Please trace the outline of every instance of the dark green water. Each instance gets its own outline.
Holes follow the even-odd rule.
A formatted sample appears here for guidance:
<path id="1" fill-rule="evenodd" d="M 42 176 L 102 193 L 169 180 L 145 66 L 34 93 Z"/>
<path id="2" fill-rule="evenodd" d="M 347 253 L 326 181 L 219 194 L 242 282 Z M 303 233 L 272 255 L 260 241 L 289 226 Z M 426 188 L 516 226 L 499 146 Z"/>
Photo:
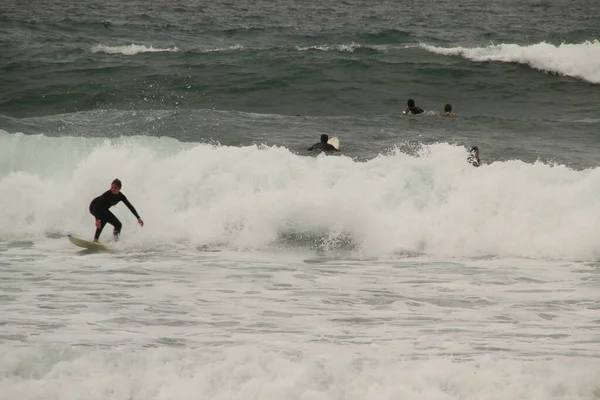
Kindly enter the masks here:
<path id="1" fill-rule="evenodd" d="M 341 136 L 348 155 L 368 158 L 400 142 L 430 143 L 440 141 L 484 147 L 487 159 L 554 160 L 581 167 L 598 164 L 598 92 L 600 81 L 600 6 L 591 1 L 495 1 L 371 2 L 354 0 L 341 2 L 263 1 L 256 2 L 64 1 L 4 2 L 0 9 L 0 129 L 15 132 L 86 136 L 164 135 L 187 141 L 215 141 L 230 145 L 258 143 L 286 145 L 298 151 L 316 140 L 321 132 Z M 408 118 L 397 115 L 413 97 L 427 114 Z M 450 102 L 459 117 L 449 122 L 434 115 Z"/>

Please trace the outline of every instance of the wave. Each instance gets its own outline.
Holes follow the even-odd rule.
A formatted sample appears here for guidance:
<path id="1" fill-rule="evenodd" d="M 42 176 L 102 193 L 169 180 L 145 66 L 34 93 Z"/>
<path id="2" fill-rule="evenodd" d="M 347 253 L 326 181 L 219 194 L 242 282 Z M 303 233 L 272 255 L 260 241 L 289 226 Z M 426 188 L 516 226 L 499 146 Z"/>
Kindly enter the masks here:
<path id="1" fill-rule="evenodd" d="M 315 50 L 327 52 L 331 51 L 336 52 L 348 52 L 352 53 L 359 50 L 366 51 L 384 51 L 388 47 L 381 45 L 361 45 L 361 44 L 353 42 L 349 44 L 328 44 L 308 46 L 302 47 L 298 46 L 295 48 L 299 51 L 306 51 Z"/>
<path id="2" fill-rule="evenodd" d="M 226 52 L 235 51 L 246 50 L 246 47 L 242 45 L 238 44 L 230 46 L 224 47 L 210 48 L 201 50 L 201 52 L 208 53 Z"/>
<path id="3" fill-rule="evenodd" d="M 293 49 L 297 51 L 305 51 L 316 50 L 326 52 L 353 52 L 361 50 L 364 51 L 379 51 L 383 52 L 392 49 L 394 46 L 386 45 L 366 45 L 353 42 L 348 44 L 341 43 L 339 44 L 326 44 L 303 46 L 292 46 L 287 48 L 276 45 L 266 45 L 264 46 L 236 44 L 222 47 L 207 47 L 191 48 L 186 51 L 190 53 L 215 53 L 223 52 L 256 51 L 287 50 Z M 157 48 L 133 44 L 125 46 L 114 46 L 114 47 L 97 44 L 90 49 L 94 53 L 100 53 L 130 55 L 152 52 L 178 52 L 182 51 L 178 47 L 166 48 Z"/>
<path id="4" fill-rule="evenodd" d="M 236 147 L 180 142 L 174 139 L 138 136 L 109 139 L 100 138 L 28 136 L 0 131 L 0 191 L 7 194 L 0 203 L 0 237 L 17 237 L 55 233 L 93 233 L 87 208 L 90 200 L 108 188 L 112 179 L 119 177 L 124 183 L 123 190 L 147 222 L 143 229 L 136 228 L 134 219 L 123 205 L 117 206 L 115 213 L 124 223 L 124 242 L 147 244 L 183 242 L 195 245 L 223 243 L 236 248 L 266 248 L 280 243 L 316 241 L 318 246 L 350 248 L 366 256 L 387 256 L 397 254 L 424 254 L 451 257 L 497 256 L 587 260 L 597 260 L 600 225 L 591 216 L 600 214 L 600 168 L 578 171 L 560 165 L 530 164 L 519 161 L 496 162 L 477 169 L 465 163 L 465 148 L 442 143 L 426 146 L 415 156 L 396 151 L 365 162 L 358 162 L 345 157 L 301 157 L 282 147 L 254 146 Z"/>
<path id="5" fill-rule="evenodd" d="M 238 44 L 226 47 L 209 48 L 196 50 L 201 53 L 225 52 L 244 51 L 286 51 L 293 50 L 302 52 L 307 51 L 338 52 L 344 52 L 351 53 L 359 51 L 363 51 L 384 52 L 393 47 L 386 45 L 366 45 L 352 42 L 350 43 L 309 45 L 305 46 L 296 46 L 284 47 L 277 45 L 256 46 L 256 45 L 251 46 Z"/>
<path id="6" fill-rule="evenodd" d="M 179 47 L 165 48 L 155 48 L 151 46 L 139 45 L 134 44 L 122 46 L 109 46 L 99 44 L 92 46 L 91 51 L 94 53 L 100 53 L 130 55 L 134 55 L 142 53 L 163 52 L 179 52 Z"/>
<path id="7" fill-rule="evenodd" d="M 0 388 L 7 398 L 27 400 L 46 398 L 85 398 L 89 400 L 106 399 L 109 392 L 114 399 L 144 399 L 151 400 L 194 397 L 196 393 L 203 393 L 202 398 L 208 400 L 235 398 L 270 400 L 289 399 L 367 399 L 416 398 L 425 400 L 458 398 L 466 400 L 481 399 L 563 399 L 580 400 L 597 398 L 597 373 L 600 363 L 597 358 L 560 356 L 552 359 L 513 360 L 493 355 L 477 355 L 461 361 L 459 357 L 427 355 L 408 357 L 406 341 L 397 340 L 388 346 L 365 345 L 357 340 L 337 347 L 324 339 L 297 344 L 293 349 L 265 349 L 256 345 L 215 345 L 216 341 L 209 338 L 201 348 L 188 347 L 146 346 L 136 350 L 122 346 L 114 349 L 56 344 L 23 345 L 5 344 L 0 347 L 3 357 Z M 119 332 L 107 337 L 121 337 L 125 334 Z M 456 349 L 462 346 L 446 339 Z M 275 344 L 283 348 L 282 339 Z"/>
<path id="8" fill-rule="evenodd" d="M 577 44 L 568 44 L 564 43 L 557 46 L 549 43 L 543 42 L 527 46 L 523 46 L 515 44 L 503 44 L 472 48 L 460 47 L 447 48 L 421 44 L 420 47 L 428 51 L 438 54 L 454 56 L 461 56 L 472 61 L 483 62 L 487 61 L 517 63 L 527 65 L 538 70 L 581 79 L 596 84 L 600 83 L 600 43 L 597 39 Z"/>

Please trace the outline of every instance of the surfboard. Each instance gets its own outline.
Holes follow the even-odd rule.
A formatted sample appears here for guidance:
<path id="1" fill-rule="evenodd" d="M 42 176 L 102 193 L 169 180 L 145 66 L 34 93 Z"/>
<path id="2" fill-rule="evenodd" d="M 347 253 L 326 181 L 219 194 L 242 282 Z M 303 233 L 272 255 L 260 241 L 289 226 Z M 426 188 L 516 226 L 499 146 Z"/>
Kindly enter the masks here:
<path id="1" fill-rule="evenodd" d="M 105 244 L 100 242 L 96 242 L 88 241 L 72 235 L 68 235 L 70 242 L 77 246 L 88 249 L 89 250 L 107 250 L 108 246 Z"/>
<path id="2" fill-rule="evenodd" d="M 337 137 L 333 137 L 328 140 L 328 143 L 332 145 L 338 150 L 339 150 L 340 142 L 338 138 Z"/>

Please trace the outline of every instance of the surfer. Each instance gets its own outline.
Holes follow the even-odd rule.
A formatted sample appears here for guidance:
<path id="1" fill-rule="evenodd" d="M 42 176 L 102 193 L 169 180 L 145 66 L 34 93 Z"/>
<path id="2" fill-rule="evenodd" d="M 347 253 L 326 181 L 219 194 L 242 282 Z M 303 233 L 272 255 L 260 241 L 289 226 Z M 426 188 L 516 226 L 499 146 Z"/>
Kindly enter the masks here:
<path id="1" fill-rule="evenodd" d="M 455 114 L 452 113 L 452 108 L 451 104 L 446 104 L 444 107 L 444 112 L 437 115 L 442 116 L 451 117 L 451 118 L 455 117 Z"/>
<path id="2" fill-rule="evenodd" d="M 421 108 L 415 105 L 415 101 L 413 99 L 409 99 L 407 102 L 408 107 L 404 110 L 404 114 L 419 114 L 424 112 L 425 111 Z"/>
<path id="3" fill-rule="evenodd" d="M 481 161 L 479 157 L 479 150 L 477 146 L 473 146 L 472 148 L 471 146 L 469 157 L 468 155 L 467 161 L 471 164 L 476 167 L 478 167 L 482 165 Z"/>
<path id="4" fill-rule="evenodd" d="M 322 151 L 339 151 L 338 149 L 333 146 L 333 145 L 328 143 L 329 138 L 327 134 L 323 134 L 322 133 L 320 142 L 316 143 L 307 149 L 309 151 L 319 150 Z"/>
<path id="5" fill-rule="evenodd" d="M 122 224 L 114 214 L 109 211 L 109 208 L 117 204 L 122 201 L 129 209 L 136 218 L 140 226 L 144 227 L 144 223 L 133 206 L 128 200 L 124 194 L 120 192 L 122 185 L 121 181 L 118 179 L 114 179 L 111 184 L 111 189 L 92 200 L 89 207 L 89 211 L 95 218 L 96 231 L 93 242 L 98 242 L 101 233 L 106 223 L 113 225 L 114 229 L 113 234 L 116 240 L 117 240 L 121 230 Z"/>

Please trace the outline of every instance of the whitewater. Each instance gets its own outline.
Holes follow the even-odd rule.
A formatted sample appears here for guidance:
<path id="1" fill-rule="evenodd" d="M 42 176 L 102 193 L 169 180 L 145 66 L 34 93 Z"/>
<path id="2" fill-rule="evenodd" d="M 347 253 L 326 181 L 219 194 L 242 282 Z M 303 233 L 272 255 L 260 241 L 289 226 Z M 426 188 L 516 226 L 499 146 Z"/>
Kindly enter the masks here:
<path id="1" fill-rule="evenodd" d="M 467 148 L 446 143 L 417 146 L 408 154 L 394 147 L 366 161 L 344 156 L 307 156 L 278 145 L 225 146 L 218 143 L 183 142 L 168 137 L 124 136 L 114 138 L 32 135 L 0 131 L 0 267 L 2 319 L 0 326 L 0 397 L 8 399 L 294 399 L 311 400 L 346 399 L 598 399 L 599 393 L 600 354 L 596 346 L 600 319 L 598 262 L 600 172 L 597 168 L 577 170 L 562 165 L 514 160 L 496 161 L 475 169 L 466 162 Z M 112 209 L 124 224 L 121 241 L 112 243 L 108 227 L 102 236 L 110 244 L 109 252 L 89 253 L 71 245 L 65 235 L 93 236 L 94 226 L 87 205 L 117 177 L 123 181 L 123 191 L 147 224 L 142 229 L 122 203 Z"/>
<path id="2" fill-rule="evenodd" d="M 600 43 L 597 39 L 580 43 L 562 43 L 558 45 L 544 42 L 528 45 L 522 45 L 511 43 L 490 44 L 484 47 L 443 47 L 421 44 L 421 48 L 434 53 L 449 56 L 461 56 L 467 59 L 478 62 L 502 62 L 523 64 L 544 72 L 578 78 L 594 84 L 600 83 Z"/>
<path id="3" fill-rule="evenodd" d="M 116 207 L 115 214 L 126 222 L 123 245 L 153 246 L 187 242 L 194 246 L 220 244 L 242 249 L 265 249 L 284 240 L 301 244 L 311 237 L 315 241 L 341 242 L 361 256 L 381 258 L 404 253 L 449 257 L 521 257 L 597 261 L 600 236 L 598 189 L 600 185 L 600 169 L 574 170 L 564 166 L 540 163 L 528 164 L 518 160 L 495 162 L 478 169 L 465 162 L 466 148 L 443 143 L 421 147 L 414 156 L 393 150 L 367 161 L 360 162 L 344 156 L 302 157 L 281 146 L 262 146 L 230 147 L 211 144 L 180 142 L 174 139 L 145 137 L 100 138 L 31 136 L 2 132 L 0 188 L 4 194 L 0 211 L 0 234 L 6 237 L 39 237 L 70 234 L 89 235 L 93 229 L 93 220 L 87 210 L 90 200 L 109 188 L 111 180 L 118 177 L 124 184 L 123 190 L 148 224 L 143 230 L 133 226 L 130 212 L 122 205 Z"/>

